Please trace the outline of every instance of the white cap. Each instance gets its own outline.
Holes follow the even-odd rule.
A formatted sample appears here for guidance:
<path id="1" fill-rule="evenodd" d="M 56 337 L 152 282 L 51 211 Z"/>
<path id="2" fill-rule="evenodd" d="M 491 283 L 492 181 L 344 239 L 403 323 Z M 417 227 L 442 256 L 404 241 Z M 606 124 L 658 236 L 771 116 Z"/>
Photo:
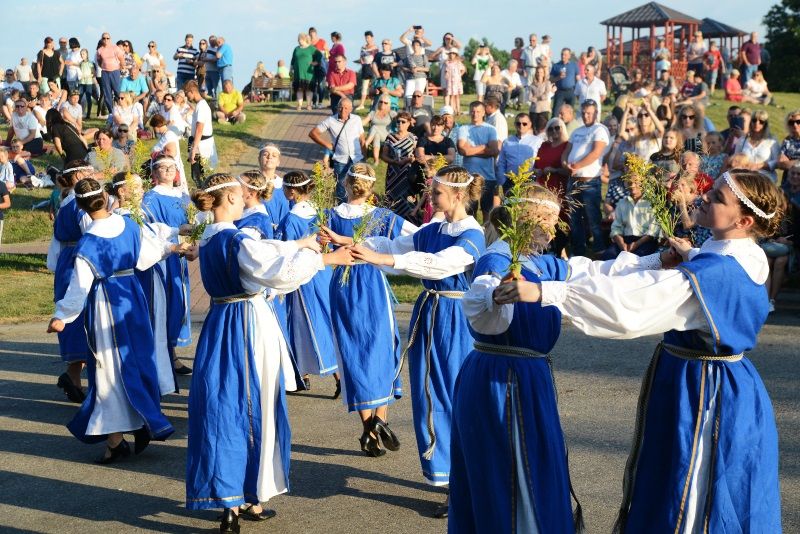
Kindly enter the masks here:
<path id="1" fill-rule="evenodd" d="M 440 110 L 439 114 L 442 115 L 454 115 L 454 111 L 452 107 L 448 105 L 447 105 L 440 107 Z"/>

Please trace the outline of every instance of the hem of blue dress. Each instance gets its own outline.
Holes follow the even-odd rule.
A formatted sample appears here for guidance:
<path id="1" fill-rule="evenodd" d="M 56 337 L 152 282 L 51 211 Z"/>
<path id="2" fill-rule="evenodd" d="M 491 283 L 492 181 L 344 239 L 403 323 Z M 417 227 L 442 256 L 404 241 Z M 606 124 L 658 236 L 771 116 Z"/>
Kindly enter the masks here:
<path id="1" fill-rule="evenodd" d="M 402 397 L 402 389 L 395 389 L 392 395 L 379 399 L 372 400 L 354 403 L 348 403 L 347 406 L 349 412 L 368 409 L 381 406 L 393 404 L 394 402 Z"/>

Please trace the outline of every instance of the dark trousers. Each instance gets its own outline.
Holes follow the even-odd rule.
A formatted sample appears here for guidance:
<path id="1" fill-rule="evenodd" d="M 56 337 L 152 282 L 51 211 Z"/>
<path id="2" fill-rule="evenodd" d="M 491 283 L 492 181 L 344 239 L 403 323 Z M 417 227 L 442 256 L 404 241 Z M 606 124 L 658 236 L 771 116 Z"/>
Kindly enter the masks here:
<path id="1" fill-rule="evenodd" d="M 119 91 L 121 79 L 119 70 L 114 71 L 103 71 L 101 79 L 104 102 L 110 113 L 113 108 L 113 103 L 120 93 Z"/>
<path id="2" fill-rule="evenodd" d="M 571 256 L 585 256 L 587 232 L 591 234 L 593 241 L 593 251 L 597 253 L 606 249 L 601 226 L 601 179 L 597 177 L 584 181 L 574 178 L 570 178 L 568 186 L 569 194 L 576 203 L 576 207 L 570 212 L 570 228 Z"/>
<path id="3" fill-rule="evenodd" d="M 219 71 L 206 71 L 205 84 L 207 94 L 213 98 L 216 98 L 217 94 L 217 90 L 219 83 L 220 79 L 220 75 Z"/>
<path id="4" fill-rule="evenodd" d="M 633 254 L 641 257 L 655 253 L 658 249 L 658 242 L 655 238 L 646 242 L 633 251 Z M 608 260 L 615 259 L 621 252 L 620 247 L 612 240 L 611 246 L 604 251 L 602 256 L 602 260 Z M 643 236 L 623 236 L 623 241 L 627 244 L 631 244 L 640 239 Z"/>
<path id="5" fill-rule="evenodd" d="M 575 98 L 574 89 L 558 89 L 555 94 L 553 100 L 553 111 L 552 113 L 554 117 L 558 116 L 560 107 L 565 103 L 574 106 L 575 102 Z"/>
<path id="6" fill-rule="evenodd" d="M 341 163 L 331 158 L 333 169 L 337 180 L 335 192 L 336 197 L 339 202 L 347 202 L 346 191 L 344 185 L 349 170 L 355 162 L 350 158 L 347 163 Z"/>
<path id="7" fill-rule="evenodd" d="M 80 96 L 80 101 L 82 106 L 84 106 L 84 118 L 87 119 L 90 117 L 92 108 L 93 90 L 93 84 L 79 84 Z"/>
<path id="8" fill-rule="evenodd" d="M 194 73 L 193 75 L 178 73 L 176 76 L 176 81 L 177 89 L 179 90 L 183 89 L 184 84 L 189 81 L 195 79 Z"/>

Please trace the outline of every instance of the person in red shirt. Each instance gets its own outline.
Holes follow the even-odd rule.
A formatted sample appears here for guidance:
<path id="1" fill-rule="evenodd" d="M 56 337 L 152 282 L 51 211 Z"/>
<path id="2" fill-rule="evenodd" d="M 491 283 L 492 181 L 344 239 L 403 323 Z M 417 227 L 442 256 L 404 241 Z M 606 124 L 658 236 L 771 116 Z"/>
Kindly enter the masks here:
<path id="1" fill-rule="evenodd" d="M 724 66 L 719 48 L 716 42 L 711 41 L 709 50 L 704 55 L 704 68 L 705 80 L 708 85 L 710 92 L 710 96 L 713 96 L 716 88 L 719 71 L 722 69 L 724 75 Z"/>
<path id="2" fill-rule="evenodd" d="M 743 98 L 742 89 L 739 79 L 740 73 L 737 69 L 732 69 L 729 77 L 725 84 L 725 99 L 734 102 L 742 102 Z"/>
<path id="3" fill-rule="evenodd" d="M 534 165 L 536 179 L 537 183 L 546 187 L 556 193 L 562 203 L 562 210 L 560 214 L 560 220 L 566 223 L 569 219 L 566 209 L 566 205 L 563 201 L 567 188 L 570 173 L 562 164 L 562 155 L 568 144 L 568 138 L 566 124 L 559 118 L 553 118 L 548 121 L 545 128 L 546 139 L 539 148 Z M 569 240 L 567 233 L 562 228 L 557 228 L 555 237 L 552 243 L 553 252 L 559 258 L 565 250 Z"/>
<path id="4" fill-rule="evenodd" d="M 356 85 L 356 73 L 352 70 L 346 68 L 347 60 L 344 55 L 336 55 L 332 57 L 332 66 L 328 71 L 326 78 L 331 100 L 331 108 L 335 113 L 338 108 L 338 104 L 342 97 L 353 98 L 354 92 Z"/>
<path id="5" fill-rule="evenodd" d="M 341 33 L 335 31 L 331 33 L 331 39 L 332 45 L 330 51 L 330 57 L 334 58 L 337 56 L 345 56 L 345 49 L 342 43 L 342 38 Z"/>

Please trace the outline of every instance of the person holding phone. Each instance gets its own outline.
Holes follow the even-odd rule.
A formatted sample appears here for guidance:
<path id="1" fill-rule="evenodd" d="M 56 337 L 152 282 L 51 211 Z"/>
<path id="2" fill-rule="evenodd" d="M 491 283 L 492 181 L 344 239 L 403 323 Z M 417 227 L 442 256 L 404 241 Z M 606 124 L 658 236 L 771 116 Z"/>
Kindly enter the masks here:
<path id="1" fill-rule="evenodd" d="M 561 52 L 561 60 L 553 64 L 550 73 L 550 80 L 556 85 L 556 91 L 553 100 L 553 112 L 555 113 L 560 109 L 562 104 L 566 103 L 571 106 L 575 104 L 575 89 L 579 76 L 578 65 L 572 61 L 572 54 L 570 48 L 563 48 Z"/>

